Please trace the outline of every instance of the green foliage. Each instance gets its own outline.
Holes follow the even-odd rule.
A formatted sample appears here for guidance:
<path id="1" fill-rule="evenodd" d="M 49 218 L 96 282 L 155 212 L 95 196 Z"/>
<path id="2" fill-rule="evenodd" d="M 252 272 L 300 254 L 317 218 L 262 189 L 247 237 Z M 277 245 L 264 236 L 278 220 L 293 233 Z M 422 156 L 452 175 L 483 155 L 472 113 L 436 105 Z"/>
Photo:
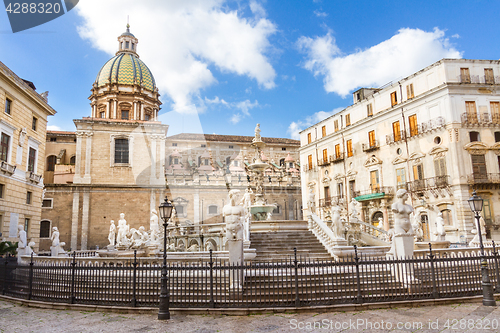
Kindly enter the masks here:
<path id="1" fill-rule="evenodd" d="M 9 241 L 3 241 L 5 242 L 0 242 L 0 256 L 3 256 L 7 254 L 16 255 L 17 248 L 18 246 L 18 242 L 13 243 Z"/>

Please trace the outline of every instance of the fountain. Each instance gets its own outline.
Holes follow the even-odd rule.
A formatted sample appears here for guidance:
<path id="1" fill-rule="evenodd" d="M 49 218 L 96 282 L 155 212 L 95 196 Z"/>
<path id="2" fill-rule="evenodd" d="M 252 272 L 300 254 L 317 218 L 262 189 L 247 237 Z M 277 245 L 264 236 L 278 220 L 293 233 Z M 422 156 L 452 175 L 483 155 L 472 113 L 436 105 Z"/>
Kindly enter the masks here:
<path id="1" fill-rule="evenodd" d="M 269 218 L 269 214 L 275 209 L 275 205 L 270 204 L 266 204 L 264 199 L 263 188 L 263 181 L 264 173 L 265 169 L 269 167 L 268 164 L 263 162 L 261 158 L 262 152 L 262 148 L 266 147 L 266 143 L 262 141 L 260 134 L 260 124 L 257 124 L 255 130 L 255 137 L 253 138 L 251 146 L 255 148 L 255 157 L 253 163 L 249 164 L 247 168 L 255 174 L 256 190 L 254 203 L 249 207 L 251 215 L 252 215 L 254 220 L 265 220 Z"/>

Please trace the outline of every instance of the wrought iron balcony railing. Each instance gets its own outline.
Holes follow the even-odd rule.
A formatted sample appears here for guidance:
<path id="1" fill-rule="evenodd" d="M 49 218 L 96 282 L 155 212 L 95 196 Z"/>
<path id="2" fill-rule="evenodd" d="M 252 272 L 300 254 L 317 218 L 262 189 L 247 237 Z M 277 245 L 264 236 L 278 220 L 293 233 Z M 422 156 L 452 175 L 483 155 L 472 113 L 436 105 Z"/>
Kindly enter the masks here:
<path id="1" fill-rule="evenodd" d="M 439 176 L 417 180 L 412 181 L 407 183 L 407 187 L 408 191 L 413 192 L 420 192 L 448 187 L 450 184 L 448 174 L 443 176 Z"/>
<path id="2" fill-rule="evenodd" d="M 366 190 L 354 191 L 354 197 L 357 197 L 365 195 L 381 193 L 385 194 L 385 196 L 390 196 L 391 198 L 394 194 L 394 188 L 390 186 L 384 186 L 370 185 L 370 188 Z"/>
<path id="3" fill-rule="evenodd" d="M 490 115 L 492 114 L 486 113 L 477 114 L 475 113 L 466 113 L 468 112 L 461 114 L 461 121 L 462 125 L 467 126 L 481 126 L 500 125 L 500 115 L 496 114 Z"/>
<path id="4" fill-rule="evenodd" d="M 472 174 L 468 175 L 467 181 L 469 185 L 482 184 L 500 184 L 500 173 L 474 173 L 476 174 Z"/>
<path id="5" fill-rule="evenodd" d="M 402 130 L 398 132 L 390 134 L 391 135 L 386 135 L 386 141 L 387 145 L 396 143 L 418 135 L 423 134 L 442 127 L 445 125 L 445 120 L 442 116 L 435 118 L 416 125 L 416 126 L 409 128 L 407 132 Z"/>
<path id="6" fill-rule="evenodd" d="M 457 80 L 461 83 L 482 84 L 499 84 L 500 82 L 500 76 L 492 76 L 486 75 L 482 76 L 478 75 L 458 75 Z"/>
<path id="7" fill-rule="evenodd" d="M 326 207 L 331 205 L 331 197 L 327 197 L 325 198 L 319 199 L 319 207 Z"/>
<path id="8" fill-rule="evenodd" d="M 362 150 L 365 152 L 367 152 L 375 150 L 380 148 L 380 144 L 379 144 L 378 140 L 374 140 L 374 141 L 368 144 L 362 144 Z"/>
<path id="9" fill-rule="evenodd" d="M 386 135 L 386 142 L 388 145 L 403 141 L 405 138 L 406 140 L 406 132 L 402 130 L 401 131 L 388 135 Z"/>
<path id="10" fill-rule="evenodd" d="M 302 166 L 303 171 L 306 172 L 310 172 L 317 171 L 317 166 L 316 166 L 312 164 L 306 164 Z"/>
<path id="11" fill-rule="evenodd" d="M 321 166 L 326 166 L 330 164 L 330 162 L 328 158 L 326 159 L 319 159 L 318 161 L 318 165 Z"/>
<path id="12" fill-rule="evenodd" d="M 338 163 L 344 160 L 344 153 L 340 153 L 337 155 L 331 155 L 330 158 L 330 162 L 333 163 Z"/>

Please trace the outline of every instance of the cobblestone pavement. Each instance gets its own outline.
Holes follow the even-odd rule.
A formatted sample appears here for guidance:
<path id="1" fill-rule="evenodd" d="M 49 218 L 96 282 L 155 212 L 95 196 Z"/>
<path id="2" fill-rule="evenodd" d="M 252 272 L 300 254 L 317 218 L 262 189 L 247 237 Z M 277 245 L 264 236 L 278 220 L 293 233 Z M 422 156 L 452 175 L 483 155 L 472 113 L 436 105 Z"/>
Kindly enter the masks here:
<path id="1" fill-rule="evenodd" d="M 157 319 L 155 314 L 125 314 L 68 310 L 58 310 L 34 308 L 20 305 L 5 301 L 0 301 L 0 332 L 38 332 L 56 332 L 60 333 L 73 332 L 194 332 L 202 333 L 223 332 L 420 332 L 500 332 L 500 306 L 492 307 L 485 307 L 480 303 L 469 303 L 408 308 L 404 307 L 399 308 L 345 312 L 307 313 L 294 314 L 290 313 L 238 316 L 216 315 L 172 315 L 172 319 L 164 322 Z"/>

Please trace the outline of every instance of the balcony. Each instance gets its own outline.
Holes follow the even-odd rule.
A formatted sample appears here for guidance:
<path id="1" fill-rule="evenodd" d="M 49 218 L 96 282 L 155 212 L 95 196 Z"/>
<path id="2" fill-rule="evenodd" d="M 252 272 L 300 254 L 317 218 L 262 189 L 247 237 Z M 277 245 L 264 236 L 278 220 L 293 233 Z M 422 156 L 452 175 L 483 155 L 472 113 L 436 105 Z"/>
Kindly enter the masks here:
<path id="1" fill-rule="evenodd" d="M 394 195 L 394 188 L 392 187 L 386 186 L 382 186 L 370 185 L 370 189 L 361 191 L 355 191 L 353 192 L 356 200 L 358 201 L 362 201 L 378 199 L 386 198 L 395 196 Z"/>
<path id="2" fill-rule="evenodd" d="M 436 117 L 438 118 L 431 119 L 425 122 L 418 124 L 414 127 L 409 129 L 408 132 L 402 130 L 398 132 L 388 135 L 386 135 L 386 142 L 388 145 L 397 143 L 428 132 L 444 127 L 445 123 L 445 119 L 442 117 Z"/>
<path id="3" fill-rule="evenodd" d="M 386 135 L 386 142 L 388 145 L 396 143 L 401 142 L 405 139 L 406 139 L 406 132 L 402 130 L 401 131 L 388 135 Z"/>
<path id="4" fill-rule="evenodd" d="M 11 175 L 15 172 L 16 166 L 11 165 L 4 161 L 1 161 L 0 169 L 1 171 L 10 175 Z"/>
<path id="5" fill-rule="evenodd" d="M 475 84 L 499 84 L 500 82 L 500 76 L 489 76 L 483 75 L 485 76 L 477 75 L 460 75 L 456 78 L 460 83 Z"/>
<path id="6" fill-rule="evenodd" d="M 331 206 L 331 197 L 327 197 L 325 198 L 319 199 L 319 207 L 326 207 Z"/>
<path id="7" fill-rule="evenodd" d="M 477 174 L 472 174 L 468 175 L 467 182 L 469 185 L 476 186 L 476 188 L 479 184 L 482 188 L 491 186 L 498 187 L 499 184 L 500 186 L 500 173 L 475 173 Z"/>
<path id="8" fill-rule="evenodd" d="M 320 199 L 319 200 L 319 207 L 329 207 L 337 205 L 342 206 L 344 201 L 343 196 L 332 196 Z"/>
<path id="9" fill-rule="evenodd" d="M 315 165 L 311 164 L 306 164 L 302 166 L 302 170 L 305 172 L 310 172 L 317 171 L 317 167 Z"/>
<path id="10" fill-rule="evenodd" d="M 340 153 L 337 155 L 331 155 L 330 158 L 330 163 L 333 163 L 331 164 L 342 162 L 344 159 L 344 153 Z"/>
<path id="11" fill-rule="evenodd" d="M 318 165 L 321 166 L 327 166 L 331 163 L 330 162 L 328 158 L 324 159 L 319 159 L 318 161 Z"/>
<path id="12" fill-rule="evenodd" d="M 374 141 L 368 144 L 362 144 L 362 150 L 365 152 L 369 152 L 380 148 L 380 144 L 379 144 L 378 140 L 374 140 Z"/>
<path id="13" fill-rule="evenodd" d="M 34 183 L 39 183 L 42 177 L 41 175 L 38 175 L 32 172 L 27 172 L 26 175 L 26 179 L 29 181 L 36 182 Z"/>
<path id="14" fill-rule="evenodd" d="M 500 125 L 500 115 L 495 114 L 491 115 L 488 113 L 477 114 L 463 113 L 461 116 L 461 122 L 463 126 L 471 127 L 480 126 L 493 126 Z"/>
<path id="15" fill-rule="evenodd" d="M 436 198 L 440 194 L 440 190 L 445 189 L 449 194 L 450 192 L 449 187 L 450 183 L 448 174 L 443 176 L 439 176 L 423 179 L 411 181 L 406 184 L 408 191 L 414 194 L 424 193 L 427 191 L 431 192 Z"/>

